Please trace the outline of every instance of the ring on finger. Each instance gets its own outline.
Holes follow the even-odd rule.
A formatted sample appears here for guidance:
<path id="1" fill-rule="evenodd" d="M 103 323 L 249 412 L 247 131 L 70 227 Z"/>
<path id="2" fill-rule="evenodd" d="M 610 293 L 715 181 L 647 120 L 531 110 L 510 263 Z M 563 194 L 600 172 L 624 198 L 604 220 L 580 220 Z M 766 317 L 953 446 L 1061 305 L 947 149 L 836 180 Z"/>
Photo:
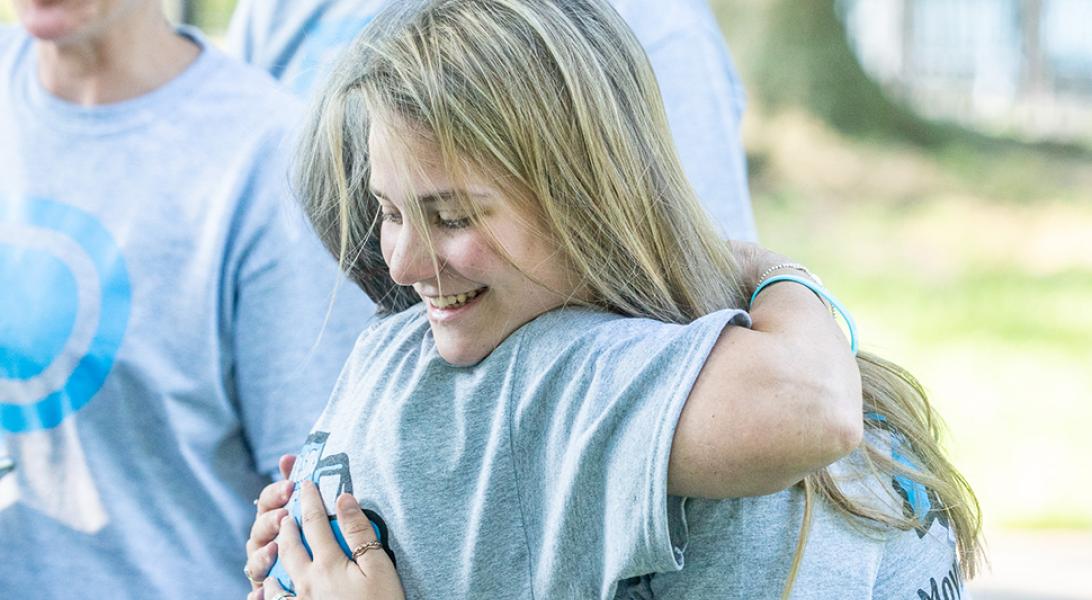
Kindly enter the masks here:
<path id="1" fill-rule="evenodd" d="M 369 550 L 382 548 L 382 543 L 377 540 L 371 540 L 373 541 L 366 542 L 359 545 L 351 552 L 351 559 L 355 561 L 360 557 L 367 553 Z"/>
<path id="2" fill-rule="evenodd" d="M 245 566 L 243 569 L 244 574 L 251 583 L 256 585 L 260 585 L 265 578 L 256 578 L 251 575 L 249 568 Z"/>

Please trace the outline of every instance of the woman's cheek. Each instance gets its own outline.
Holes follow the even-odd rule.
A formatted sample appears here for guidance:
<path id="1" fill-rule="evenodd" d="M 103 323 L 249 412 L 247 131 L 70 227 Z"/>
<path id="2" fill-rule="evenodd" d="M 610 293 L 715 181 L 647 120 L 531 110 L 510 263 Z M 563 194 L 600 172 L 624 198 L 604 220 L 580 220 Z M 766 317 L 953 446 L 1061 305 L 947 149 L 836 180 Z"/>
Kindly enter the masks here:
<path id="1" fill-rule="evenodd" d="M 487 242 L 481 233 L 467 231 L 467 235 L 457 235 L 451 236 L 445 245 L 443 254 L 446 263 L 464 277 L 478 281 L 495 277 L 499 271 L 508 266 Z"/>
<path id="2" fill-rule="evenodd" d="M 380 249 L 385 262 L 389 267 L 397 241 L 397 232 L 391 227 L 391 223 L 384 221 L 381 225 L 379 234 L 380 238 Z"/>

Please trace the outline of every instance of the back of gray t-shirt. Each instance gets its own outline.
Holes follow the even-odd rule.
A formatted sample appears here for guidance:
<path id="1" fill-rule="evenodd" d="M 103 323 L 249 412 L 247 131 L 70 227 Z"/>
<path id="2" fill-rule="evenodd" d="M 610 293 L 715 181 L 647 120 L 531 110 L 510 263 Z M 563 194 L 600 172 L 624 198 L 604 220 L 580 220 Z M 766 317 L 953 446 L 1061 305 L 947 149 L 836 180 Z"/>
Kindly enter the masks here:
<path id="1" fill-rule="evenodd" d="M 790 596 L 793 600 L 847 599 L 964 600 L 969 597 L 963 587 L 955 552 L 954 532 L 933 498 L 924 487 L 902 476 L 876 478 L 857 452 L 830 467 L 831 474 L 848 497 L 869 508 L 895 516 L 915 516 L 922 529 L 905 531 L 848 516 L 820 497 L 815 498 L 805 550 Z M 804 521 L 804 494 L 800 486 L 773 495 L 720 501 L 683 499 L 684 521 L 671 524 L 686 540 L 683 569 L 675 572 L 652 574 L 624 582 L 616 597 L 627 600 L 712 598 L 781 599 Z M 879 442 L 890 449 L 889 437 L 885 432 Z"/>

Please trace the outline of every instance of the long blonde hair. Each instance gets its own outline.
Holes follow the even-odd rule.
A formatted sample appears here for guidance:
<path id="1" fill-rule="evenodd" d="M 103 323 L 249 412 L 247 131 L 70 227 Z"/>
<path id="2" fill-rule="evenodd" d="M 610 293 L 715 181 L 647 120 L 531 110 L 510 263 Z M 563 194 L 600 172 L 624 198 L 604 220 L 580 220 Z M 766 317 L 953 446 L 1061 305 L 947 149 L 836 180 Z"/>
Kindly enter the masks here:
<path id="1" fill-rule="evenodd" d="M 350 275 L 384 311 L 397 311 L 419 301 L 415 293 L 392 282 L 379 249 L 379 208 L 369 191 L 368 130 L 381 111 L 413 124 L 435 144 L 452 172 L 471 170 L 495 174 L 499 188 L 548 235 L 581 278 L 591 303 L 617 313 L 683 324 L 720 309 L 746 306 L 747 299 L 729 245 L 721 240 L 685 178 L 674 148 L 654 75 L 641 47 L 620 17 L 604 0 L 403 0 L 393 3 L 372 22 L 343 57 L 317 102 L 302 143 L 296 178 L 303 203 L 321 239 Z M 956 532 L 959 559 L 966 576 L 973 576 L 979 559 L 980 519 L 977 502 L 968 484 L 941 452 L 939 422 L 920 385 L 904 369 L 863 353 L 858 358 L 863 384 L 866 436 L 860 453 L 876 478 L 907 477 L 929 489 L 937 510 Z M 895 515 L 852 500 L 825 469 L 803 481 L 808 508 L 816 498 L 825 499 L 854 521 L 908 529 L 924 527 L 912 514 Z M 893 459 L 891 444 L 875 442 L 894 437 L 913 462 Z M 805 520 L 786 594 L 802 555 L 808 526 Z"/>

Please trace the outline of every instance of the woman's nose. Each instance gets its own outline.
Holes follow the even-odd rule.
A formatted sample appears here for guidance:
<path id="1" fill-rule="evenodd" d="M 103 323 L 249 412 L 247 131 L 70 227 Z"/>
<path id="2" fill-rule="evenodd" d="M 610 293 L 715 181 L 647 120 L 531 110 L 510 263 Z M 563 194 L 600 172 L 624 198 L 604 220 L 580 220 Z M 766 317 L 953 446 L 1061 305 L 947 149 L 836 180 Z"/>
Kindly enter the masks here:
<path id="1" fill-rule="evenodd" d="M 398 228 L 393 246 L 393 251 L 389 257 L 388 266 L 391 277 L 398 285 L 409 286 L 426 279 L 430 279 L 436 277 L 436 268 L 439 263 L 435 261 L 426 238 L 415 226 L 407 224 Z"/>

